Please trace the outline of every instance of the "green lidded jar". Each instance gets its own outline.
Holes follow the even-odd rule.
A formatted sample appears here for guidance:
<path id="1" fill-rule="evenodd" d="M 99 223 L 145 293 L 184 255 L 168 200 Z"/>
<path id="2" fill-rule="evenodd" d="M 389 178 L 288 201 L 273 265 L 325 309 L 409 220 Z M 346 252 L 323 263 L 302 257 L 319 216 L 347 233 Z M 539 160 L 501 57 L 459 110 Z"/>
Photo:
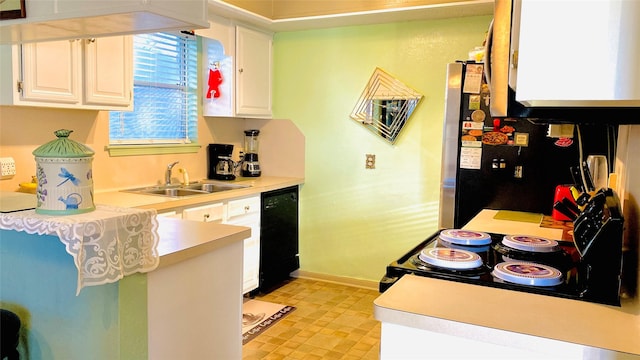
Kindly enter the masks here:
<path id="1" fill-rule="evenodd" d="M 93 198 L 93 188 L 92 165 L 94 151 L 85 145 L 68 138 L 72 130 L 61 129 L 54 132 L 57 138 L 35 149 L 32 153 L 35 157 L 36 163 L 37 188 L 36 193 L 37 198 L 36 213 L 52 215 L 69 215 L 89 212 L 95 210 Z"/>

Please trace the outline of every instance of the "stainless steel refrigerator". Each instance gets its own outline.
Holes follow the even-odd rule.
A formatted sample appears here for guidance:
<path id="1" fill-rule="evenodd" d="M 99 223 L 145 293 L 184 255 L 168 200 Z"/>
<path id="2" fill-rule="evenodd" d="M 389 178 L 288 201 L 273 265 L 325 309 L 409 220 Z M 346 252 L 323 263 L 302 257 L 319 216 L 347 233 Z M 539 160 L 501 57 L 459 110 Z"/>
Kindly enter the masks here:
<path id="1" fill-rule="evenodd" d="M 548 137 L 549 127 L 542 121 L 531 121 L 521 118 L 491 118 L 489 108 L 491 95 L 482 75 L 482 63 L 459 62 L 448 64 L 446 85 L 441 184 L 439 227 L 444 228 L 460 228 L 483 209 L 494 209 L 533 212 L 548 215 L 552 213 L 556 186 L 574 183 L 570 168 L 578 166 L 580 162 L 579 144 L 576 131 L 570 132 L 572 136 Z M 580 129 L 584 157 L 593 154 L 602 154 L 609 157 L 611 166 L 617 133 L 617 126 L 595 123 L 581 124 Z"/>

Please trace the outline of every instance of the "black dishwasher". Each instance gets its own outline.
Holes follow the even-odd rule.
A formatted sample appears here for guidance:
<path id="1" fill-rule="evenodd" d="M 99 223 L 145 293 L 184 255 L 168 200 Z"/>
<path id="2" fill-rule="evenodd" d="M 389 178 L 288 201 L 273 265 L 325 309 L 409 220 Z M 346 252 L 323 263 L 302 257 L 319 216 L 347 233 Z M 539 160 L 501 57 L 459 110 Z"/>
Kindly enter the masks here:
<path id="1" fill-rule="evenodd" d="M 298 185 L 286 188 L 280 189 L 262 193 L 261 223 L 260 238 L 260 279 L 259 292 L 267 293 L 275 289 L 290 277 L 290 273 L 299 268 L 298 245 L 299 228 L 298 223 Z"/>

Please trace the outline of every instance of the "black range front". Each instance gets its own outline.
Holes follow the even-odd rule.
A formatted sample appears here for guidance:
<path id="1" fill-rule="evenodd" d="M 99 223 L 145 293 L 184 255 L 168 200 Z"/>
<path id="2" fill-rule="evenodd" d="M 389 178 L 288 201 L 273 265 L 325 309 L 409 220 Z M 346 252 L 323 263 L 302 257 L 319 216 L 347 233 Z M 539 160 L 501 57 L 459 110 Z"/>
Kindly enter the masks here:
<path id="1" fill-rule="evenodd" d="M 617 197 L 609 190 L 597 194 L 592 200 L 605 205 L 596 212 L 590 211 L 582 214 L 574 224 L 576 242 L 556 241 L 528 235 L 509 235 L 452 229 L 446 229 L 438 231 L 400 258 L 388 265 L 384 276 L 379 283 L 379 291 L 383 292 L 404 275 L 410 274 L 485 286 L 620 306 L 619 300 L 622 254 L 622 218 L 619 212 Z M 583 235 L 583 228 L 589 230 Z"/>

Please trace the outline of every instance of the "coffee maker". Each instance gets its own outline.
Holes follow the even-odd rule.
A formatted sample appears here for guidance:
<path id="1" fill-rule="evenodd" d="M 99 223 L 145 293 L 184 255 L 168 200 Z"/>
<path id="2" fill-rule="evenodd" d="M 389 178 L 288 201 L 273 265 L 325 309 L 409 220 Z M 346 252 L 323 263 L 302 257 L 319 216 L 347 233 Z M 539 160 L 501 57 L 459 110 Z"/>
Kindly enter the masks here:
<path id="1" fill-rule="evenodd" d="M 244 149 L 244 155 L 241 166 L 241 175 L 244 177 L 259 177 L 261 174 L 260 166 L 258 162 L 258 140 L 259 130 L 245 130 Z"/>
<path id="2" fill-rule="evenodd" d="M 229 144 L 208 144 L 208 179 L 229 180 L 235 180 L 235 174 L 234 174 L 236 165 L 231 159 L 233 151 L 233 145 Z"/>

